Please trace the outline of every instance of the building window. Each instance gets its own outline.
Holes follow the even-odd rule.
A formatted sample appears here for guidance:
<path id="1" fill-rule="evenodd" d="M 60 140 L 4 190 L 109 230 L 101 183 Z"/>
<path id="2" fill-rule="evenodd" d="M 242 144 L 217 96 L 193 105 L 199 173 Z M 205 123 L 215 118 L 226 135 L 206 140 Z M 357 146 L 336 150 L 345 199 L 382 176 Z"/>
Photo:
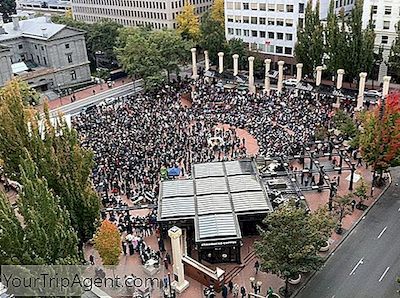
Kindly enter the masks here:
<path id="1" fill-rule="evenodd" d="M 248 25 L 249 21 L 249 17 L 247 16 L 243 16 L 243 23 L 247 23 Z"/>
<path id="2" fill-rule="evenodd" d="M 22 49 L 23 47 L 23 45 L 21 44 L 17 46 L 19 47 L 17 48 Z"/>
<path id="3" fill-rule="evenodd" d="M 265 38 L 266 36 L 266 32 L 264 31 L 260 31 L 259 34 L 260 34 L 260 38 Z"/>
<path id="4" fill-rule="evenodd" d="M 276 46 L 276 53 L 278 54 L 282 54 L 283 52 L 283 47 L 281 46 Z"/>
<path id="5" fill-rule="evenodd" d="M 251 24 L 257 24 L 257 17 L 251 17 Z"/>
<path id="6" fill-rule="evenodd" d="M 274 39 L 275 37 L 275 33 L 273 32 L 268 32 L 268 38 L 270 39 Z"/>
<path id="7" fill-rule="evenodd" d="M 234 20 L 233 16 L 227 16 L 227 21 L 230 22 L 234 22 Z"/>
<path id="8" fill-rule="evenodd" d="M 70 48 L 70 45 L 69 44 L 65 44 L 65 48 L 68 49 Z"/>
<path id="9" fill-rule="evenodd" d="M 303 28 L 304 26 L 304 19 L 303 18 L 299 18 L 298 21 L 298 26 L 299 28 Z"/>
<path id="10" fill-rule="evenodd" d="M 236 29 L 236 34 L 237 36 L 241 36 L 241 29 Z"/>
<path id="11" fill-rule="evenodd" d="M 384 44 L 388 44 L 388 36 L 382 36 L 381 39 L 381 43 Z"/>
<path id="12" fill-rule="evenodd" d="M 390 27 L 390 21 L 384 21 L 383 24 L 383 29 L 389 29 Z"/>
<path id="13" fill-rule="evenodd" d="M 75 70 L 72 70 L 70 74 L 71 74 L 71 80 L 76 80 L 77 79 L 76 72 Z"/>
<path id="14" fill-rule="evenodd" d="M 304 7 L 305 9 L 304 3 L 299 3 L 299 13 L 304 13 Z"/>
<path id="15" fill-rule="evenodd" d="M 290 47 L 285 47 L 285 54 L 288 55 L 292 55 L 292 48 Z"/>
<path id="16" fill-rule="evenodd" d="M 47 62 L 46 57 L 43 57 L 44 64 L 47 65 Z"/>
<path id="17" fill-rule="evenodd" d="M 286 33 L 286 40 L 290 41 L 293 40 L 293 34 L 289 33 Z"/>
<path id="18" fill-rule="evenodd" d="M 249 36 L 249 30 L 245 30 L 247 29 L 243 30 L 244 34 L 244 36 Z"/>
<path id="19" fill-rule="evenodd" d="M 392 7 L 390 6 L 385 6 L 385 15 L 391 15 L 391 11 Z"/>
<path id="20" fill-rule="evenodd" d="M 280 12 L 284 12 L 284 4 L 277 4 L 277 11 Z"/>
<path id="21" fill-rule="evenodd" d="M 268 4 L 268 11 L 270 12 L 274 12 L 275 10 L 275 4 Z"/>
<path id="22" fill-rule="evenodd" d="M 275 25 L 275 19 L 271 18 L 268 18 L 268 25 L 273 25 L 271 26 Z"/>
<path id="23" fill-rule="evenodd" d="M 259 44 L 258 47 L 259 51 L 264 52 L 265 52 L 265 44 Z"/>
<path id="24" fill-rule="evenodd" d="M 255 11 L 258 10 L 258 4 L 256 3 L 251 3 L 251 10 Z"/>
<path id="25" fill-rule="evenodd" d="M 259 3 L 259 10 L 262 11 L 266 11 L 266 4 L 264 3 Z"/>
<path id="26" fill-rule="evenodd" d="M 267 52 L 274 53 L 274 45 L 272 45 L 268 44 L 267 47 Z"/>
<path id="27" fill-rule="evenodd" d="M 258 31 L 254 30 L 252 30 L 251 33 L 252 33 L 252 37 L 258 37 Z"/>
<path id="28" fill-rule="evenodd" d="M 34 46 L 37 51 L 37 45 L 34 45 Z"/>
<path id="29" fill-rule="evenodd" d="M 243 3 L 243 10 L 249 10 L 249 3 Z"/>
<path id="30" fill-rule="evenodd" d="M 294 6 L 292 5 L 286 5 L 286 10 L 287 12 L 291 12 L 291 14 L 294 10 Z"/>
<path id="31" fill-rule="evenodd" d="M 286 19 L 285 22 L 287 27 L 293 27 L 293 20 L 291 19 Z"/>
<path id="32" fill-rule="evenodd" d="M 276 22 L 277 26 L 284 26 L 284 20 L 282 19 L 277 19 Z"/>
<path id="33" fill-rule="evenodd" d="M 242 22 L 241 17 L 242 16 L 235 16 L 235 23 L 241 23 Z"/>
<path id="34" fill-rule="evenodd" d="M 277 32 L 277 39 L 279 40 L 283 40 L 283 33 Z"/>
<path id="35" fill-rule="evenodd" d="M 241 10 L 241 3 L 239 2 L 235 2 L 235 10 Z"/>
<path id="36" fill-rule="evenodd" d="M 227 9 L 231 9 L 232 11 L 233 7 L 233 2 L 227 2 Z"/>
<path id="37" fill-rule="evenodd" d="M 41 50 L 44 51 L 44 47 L 42 46 L 41 45 Z"/>
<path id="38" fill-rule="evenodd" d="M 40 64 L 40 58 L 37 54 L 37 63 Z"/>
<path id="39" fill-rule="evenodd" d="M 233 35 L 234 33 L 234 29 L 232 28 L 228 28 L 228 34 L 229 34 Z"/>
<path id="40" fill-rule="evenodd" d="M 67 59 L 68 63 L 72 63 L 72 54 L 68 54 L 67 57 Z"/>
<path id="41" fill-rule="evenodd" d="M 261 25 L 265 25 L 266 23 L 266 18 L 262 17 L 260 17 L 259 20 L 259 24 Z"/>
<path id="42" fill-rule="evenodd" d="M 372 4 L 371 9 L 372 14 L 377 14 L 378 5 L 377 7 L 377 5 L 373 5 Z"/>

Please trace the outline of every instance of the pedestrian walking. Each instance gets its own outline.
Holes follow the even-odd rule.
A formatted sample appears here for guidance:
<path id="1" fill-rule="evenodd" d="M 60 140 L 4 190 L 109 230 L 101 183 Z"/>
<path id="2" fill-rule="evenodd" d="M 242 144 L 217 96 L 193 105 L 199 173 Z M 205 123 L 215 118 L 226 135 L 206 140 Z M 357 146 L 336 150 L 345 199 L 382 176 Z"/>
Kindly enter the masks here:
<path id="1" fill-rule="evenodd" d="M 167 258 L 165 257 L 163 261 L 164 263 L 165 269 L 168 270 L 168 263 L 169 265 Z"/>
<path id="2" fill-rule="evenodd" d="M 225 284 L 224 284 L 222 288 L 222 296 L 223 298 L 227 298 L 228 294 L 228 289 Z"/>
<path id="3" fill-rule="evenodd" d="M 91 264 L 91 265 L 95 265 L 94 256 L 92 255 L 89 256 L 89 260 Z"/>
<path id="4" fill-rule="evenodd" d="M 362 159 L 360 155 L 357 159 L 357 166 L 356 164 L 357 168 L 359 166 L 363 166 L 362 161 Z"/>
<path id="5" fill-rule="evenodd" d="M 168 262 L 168 264 L 171 264 L 171 258 L 168 252 L 167 252 L 165 256 Z"/>
<path id="6" fill-rule="evenodd" d="M 244 286 L 242 286 L 240 290 L 240 292 L 242 296 L 242 298 L 245 298 L 246 296 L 246 290 Z"/>
<path id="7" fill-rule="evenodd" d="M 122 247 L 124 255 L 128 254 L 127 253 L 127 248 L 126 247 L 127 245 L 125 241 L 122 241 Z"/>
<path id="8" fill-rule="evenodd" d="M 257 274 L 258 273 L 260 266 L 260 265 L 257 259 L 254 266 L 256 273 Z"/>
<path id="9" fill-rule="evenodd" d="M 353 199 L 351 202 L 351 206 L 353 212 L 354 211 L 356 203 L 357 202 Z"/>

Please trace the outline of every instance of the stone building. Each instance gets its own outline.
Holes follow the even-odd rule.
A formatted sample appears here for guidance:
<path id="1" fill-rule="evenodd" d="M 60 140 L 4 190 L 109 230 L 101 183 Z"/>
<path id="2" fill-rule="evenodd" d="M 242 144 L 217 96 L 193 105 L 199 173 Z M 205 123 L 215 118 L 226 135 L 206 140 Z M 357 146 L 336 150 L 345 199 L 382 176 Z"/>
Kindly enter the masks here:
<path id="1" fill-rule="evenodd" d="M 13 16 L 13 22 L 3 24 L 0 28 L 0 86 L 2 86 L 9 80 L 15 76 L 19 77 L 33 87 L 43 91 L 50 89 L 63 89 L 68 87 L 77 86 L 83 83 L 90 81 L 91 77 L 85 42 L 84 31 L 51 22 L 50 16 L 41 17 L 24 20 L 19 20 L 19 16 Z"/>
<path id="2" fill-rule="evenodd" d="M 182 10 L 186 0 L 159 0 L 155 1 L 131 0 L 72 0 L 72 10 L 74 18 L 77 20 L 91 23 L 103 20 L 112 20 L 124 26 L 150 26 L 155 29 L 170 28 L 176 28 L 176 17 Z M 194 5 L 196 14 L 201 14 L 205 12 L 211 7 L 213 0 L 188 0 L 189 3 Z"/>

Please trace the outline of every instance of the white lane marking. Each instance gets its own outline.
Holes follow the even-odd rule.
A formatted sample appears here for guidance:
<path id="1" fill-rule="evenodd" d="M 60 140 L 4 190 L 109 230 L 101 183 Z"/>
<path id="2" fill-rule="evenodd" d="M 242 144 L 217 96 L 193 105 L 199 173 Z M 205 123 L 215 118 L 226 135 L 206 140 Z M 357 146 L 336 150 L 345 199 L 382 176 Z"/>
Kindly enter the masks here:
<path id="1" fill-rule="evenodd" d="M 398 212 L 400 212 L 400 208 L 399 207 Z"/>
<path id="2" fill-rule="evenodd" d="M 387 226 L 385 226 L 378 236 L 377 239 L 379 239 L 383 234 L 386 230 L 387 228 Z"/>
<path id="3" fill-rule="evenodd" d="M 390 268 L 391 267 L 387 267 L 386 269 L 381 276 L 379 280 L 379 282 L 381 282 L 386 274 Z"/>
<path id="4" fill-rule="evenodd" d="M 352 270 L 349 275 L 353 275 L 358 267 L 359 265 L 363 264 L 363 258 L 361 258 L 357 264 L 356 264 Z"/>
<path id="5" fill-rule="evenodd" d="M 363 216 L 362 219 L 363 221 L 365 218 L 365 216 Z"/>

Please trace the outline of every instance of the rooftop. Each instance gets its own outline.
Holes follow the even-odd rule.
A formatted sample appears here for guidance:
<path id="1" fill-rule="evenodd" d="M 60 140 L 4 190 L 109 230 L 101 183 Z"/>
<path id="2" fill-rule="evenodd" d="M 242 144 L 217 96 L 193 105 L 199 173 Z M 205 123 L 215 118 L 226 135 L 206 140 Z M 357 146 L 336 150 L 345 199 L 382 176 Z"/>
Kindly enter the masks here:
<path id="1" fill-rule="evenodd" d="M 193 165 L 192 174 L 192 179 L 162 181 L 159 202 L 159 212 L 158 216 L 160 221 L 173 221 L 193 218 L 196 232 L 196 242 L 235 239 L 242 239 L 237 215 L 254 214 L 265 214 L 273 210 L 264 185 L 258 175 L 255 163 L 250 160 L 236 161 L 218 162 L 197 164 Z"/>

